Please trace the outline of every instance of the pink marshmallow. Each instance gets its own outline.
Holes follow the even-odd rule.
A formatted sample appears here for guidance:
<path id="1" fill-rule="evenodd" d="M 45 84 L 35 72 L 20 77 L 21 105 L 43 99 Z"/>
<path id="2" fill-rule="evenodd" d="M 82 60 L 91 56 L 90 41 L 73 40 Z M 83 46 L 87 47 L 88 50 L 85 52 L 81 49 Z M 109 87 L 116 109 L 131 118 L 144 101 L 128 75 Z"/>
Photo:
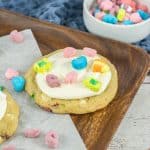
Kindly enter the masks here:
<path id="1" fill-rule="evenodd" d="M 16 149 L 15 145 L 11 145 L 13 144 L 5 146 L 1 149 L 4 150 L 16 150 Z"/>
<path id="2" fill-rule="evenodd" d="M 116 9 L 114 7 L 110 10 L 110 14 L 115 15 Z"/>
<path id="3" fill-rule="evenodd" d="M 14 70 L 10 68 L 8 68 L 5 73 L 5 77 L 9 80 L 10 80 L 14 77 L 19 75 L 19 72 Z"/>
<path id="4" fill-rule="evenodd" d="M 58 134 L 54 131 L 50 131 L 46 134 L 45 139 L 45 144 L 48 145 L 49 148 L 57 148 L 59 144 L 59 139 Z"/>
<path id="5" fill-rule="evenodd" d="M 139 14 L 140 13 L 132 13 L 130 16 L 130 20 L 134 23 L 138 23 L 142 21 L 142 19 Z"/>
<path id="6" fill-rule="evenodd" d="M 116 3 L 118 1 L 116 0 L 110 0 L 114 3 Z"/>
<path id="7" fill-rule="evenodd" d="M 66 76 L 64 80 L 65 83 L 70 84 L 77 82 L 78 75 L 77 72 L 73 71 L 71 72 L 69 72 Z"/>
<path id="8" fill-rule="evenodd" d="M 24 132 L 24 136 L 28 138 L 35 138 L 39 136 L 40 134 L 40 130 L 38 129 L 26 129 Z"/>
<path id="9" fill-rule="evenodd" d="M 126 9 L 127 12 L 130 13 L 134 10 L 133 9 L 131 6 L 128 6 Z"/>
<path id="10" fill-rule="evenodd" d="M 97 0 L 97 4 L 99 4 L 100 5 L 102 1 L 103 0 Z"/>
<path id="11" fill-rule="evenodd" d="M 46 81 L 49 87 L 53 88 L 61 86 L 60 80 L 59 79 L 56 75 L 52 74 L 47 74 L 46 77 Z"/>
<path id="12" fill-rule="evenodd" d="M 23 42 L 24 38 L 21 32 L 16 31 L 18 30 L 13 30 L 12 32 L 11 30 L 10 37 L 14 42 L 19 43 Z"/>
<path id="13" fill-rule="evenodd" d="M 131 6 L 132 2 L 132 0 L 121 0 L 122 5 L 123 4 L 126 4 L 130 6 Z"/>
<path id="14" fill-rule="evenodd" d="M 115 12 L 118 12 L 120 8 L 118 5 L 116 5 L 114 6 Z"/>
<path id="15" fill-rule="evenodd" d="M 105 15 L 105 13 L 103 12 L 98 12 L 97 14 L 96 12 L 95 18 L 98 18 L 96 19 L 102 20 L 102 19 Z"/>
<path id="16" fill-rule="evenodd" d="M 133 11 L 136 11 L 137 3 L 134 1 L 132 1 L 130 5 L 132 7 Z"/>
<path id="17" fill-rule="evenodd" d="M 142 11 L 148 12 L 148 7 L 146 5 L 142 4 L 137 4 L 137 9 L 144 10 Z"/>
<path id="18" fill-rule="evenodd" d="M 83 54 L 87 56 L 92 57 L 96 56 L 97 52 L 96 50 L 91 48 L 86 47 L 84 48 L 83 49 Z"/>
<path id="19" fill-rule="evenodd" d="M 122 3 L 122 0 L 116 0 L 116 4 L 119 5 L 123 4 Z"/>
<path id="20" fill-rule="evenodd" d="M 113 3 L 113 2 L 109 0 L 104 0 L 106 1 L 102 1 L 100 7 L 102 10 L 107 11 L 112 9 L 114 4 Z"/>
<path id="21" fill-rule="evenodd" d="M 76 55 L 77 51 L 75 48 L 71 47 L 68 47 L 64 48 L 64 49 L 63 53 L 65 58 L 75 57 L 74 56 Z"/>

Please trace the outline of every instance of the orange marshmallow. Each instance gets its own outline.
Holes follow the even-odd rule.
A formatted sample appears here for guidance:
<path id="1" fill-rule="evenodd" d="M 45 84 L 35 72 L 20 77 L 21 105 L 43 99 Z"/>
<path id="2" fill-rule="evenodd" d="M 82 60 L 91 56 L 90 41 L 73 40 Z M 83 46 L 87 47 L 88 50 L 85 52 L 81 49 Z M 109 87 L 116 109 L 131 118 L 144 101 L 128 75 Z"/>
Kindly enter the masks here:
<path id="1" fill-rule="evenodd" d="M 109 67 L 107 64 L 100 60 L 95 60 L 93 63 L 92 67 L 92 71 L 95 72 L 99 72 L 103 73 L 108 72 L 110 68 Z"/>

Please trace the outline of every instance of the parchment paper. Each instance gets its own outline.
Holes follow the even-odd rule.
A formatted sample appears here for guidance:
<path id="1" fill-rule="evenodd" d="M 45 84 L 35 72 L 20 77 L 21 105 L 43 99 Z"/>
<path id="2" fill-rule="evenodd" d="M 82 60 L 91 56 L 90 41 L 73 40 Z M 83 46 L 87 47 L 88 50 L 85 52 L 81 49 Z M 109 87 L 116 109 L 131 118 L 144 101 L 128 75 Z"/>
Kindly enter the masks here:
<path id="1" fill-rule="evenodd" d="M 32 30 L 24 30 L 22 32 L 25 38 L 24 42 L 18 44 L 13 42 L 9 37 L 10 36 L 5 36 L 0 38 L 0 85 L 4 85 L 9 91 L 18 103 L 20 106 L 20 116 L 19 125 L 16 134 L 12 137 L 6 142 L 2 145 L 0 146 L 0 150 L 4 145 L 8 144 L 12 144 L 16 145 L 17 149 L 18 150 L 45 150 L 49 149 L 44 143 L 44 134 L 50 130 L 54 130 L 59 134 L 60 140 L 59 146 L 58 150 L 84 150 L 86 149 L 84 144 L 69 115 L 58 115 L 47 112 L 44 111 L 34 104 L 34 101 L 24 92 L 20 93 L 16 93 L 13 89 L 10 81 L 7 81 L 4 75 L 7 68 L 13 68 L 24 74 L 25 72 L 28 68 L 37 58 L 41 56 L 41 53 L 38 46 L 36 41 L 31 31 Z M 33 139 L 25 138 L 23 135 L 23 131 L 27 128 L 39 128 L 42 130 L 42 134 L 39 138 Z"/>

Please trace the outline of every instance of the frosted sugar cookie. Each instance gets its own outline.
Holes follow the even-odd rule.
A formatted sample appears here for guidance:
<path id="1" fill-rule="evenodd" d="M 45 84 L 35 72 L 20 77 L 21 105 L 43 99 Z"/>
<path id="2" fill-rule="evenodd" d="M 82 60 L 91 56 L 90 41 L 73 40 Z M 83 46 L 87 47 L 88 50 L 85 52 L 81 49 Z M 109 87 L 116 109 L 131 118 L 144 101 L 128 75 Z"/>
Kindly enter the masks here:
<path id="1" fill-rule="evenodd" d="M 0 87 L 0 144 L 2 143 L 9 138 L 14 134 L 16 130 L 18 125 L 19 111 L 19 107 L 15 100 L 12 97 L 8 92 L 8 91 L 1 86 Z"/>
<path id="2" fill-rule="evenodd" d="M 25 76 L 26 80 L 26 85 L 25 90 L 35 99 L 35 103 L 46 110 L 56 113 L 65 113 L 82 114 L 86 113 L 93 112 L 106 106 L 112 101 L 116 94 L 118 86 L 118 81 L 117 72 L 114 65 L 110 61 L 104 57 L 98 54 L 96 50 L 89 48 L 85 48 L 81 51 L 71 47 L 67 47 L 67 48 L 55 51 L 41 58 L 31 66 L 31 67 L 27 72 Z"/>

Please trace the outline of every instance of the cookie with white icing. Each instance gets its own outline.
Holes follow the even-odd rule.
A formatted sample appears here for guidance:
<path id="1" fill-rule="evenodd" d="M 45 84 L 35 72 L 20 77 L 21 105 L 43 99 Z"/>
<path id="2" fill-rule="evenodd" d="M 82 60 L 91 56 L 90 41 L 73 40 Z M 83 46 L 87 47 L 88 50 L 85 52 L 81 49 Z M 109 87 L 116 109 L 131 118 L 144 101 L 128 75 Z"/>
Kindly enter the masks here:
<path id="1" fill-rule="evenodd" d="M 56 113 L 65 113 L 82 114 L 86 113 L 93 112 L 106 106 L 112 101 L 116 94 L 118 86 L 118 81 L 117 72 L 115 67 L 109 60 L 98 54 L 97 54 L 95 50 L 89 48 L 85 48 L 82 50 L 78 50 L 69 47 L 64 49 L 53 52 L 41 58 L 36 62 L 31 67 L 27 72 L 25 76 L 26 80 L 26 91 L 35 99 L 35 103 L 46 110 Z"/>
<path id="2" fill-rule="evenodd" d="M 3 88 L 3 91 L 1 87 L 0 94 L 0 144 L 2 143 L 9 138 L 14 134 L 16 130 L 18 125 L 19 113 L 19 107 L 15 100 L 12 97 L 5 88 L 4 90 Z"/>

